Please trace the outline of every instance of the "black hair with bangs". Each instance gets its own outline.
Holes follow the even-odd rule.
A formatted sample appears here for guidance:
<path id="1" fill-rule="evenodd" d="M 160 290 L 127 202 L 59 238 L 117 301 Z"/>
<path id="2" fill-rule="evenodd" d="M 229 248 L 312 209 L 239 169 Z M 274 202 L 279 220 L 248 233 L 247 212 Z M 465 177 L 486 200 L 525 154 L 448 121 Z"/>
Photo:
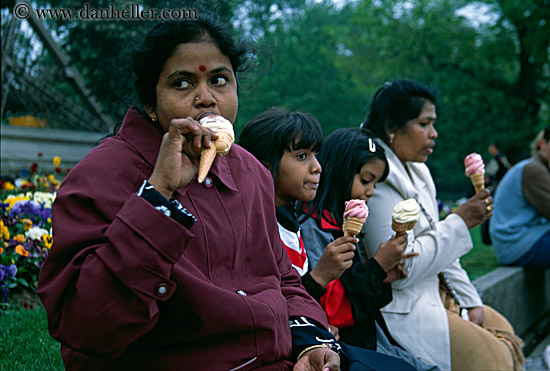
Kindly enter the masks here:
<path id="1" fill-rule="evenodd" d="M 320 152 L 317 158 L 323 169 L 316 197 L 305 205 L 305 209 L 309 215 L 318 217 L 322 215 L 323 210 L 329 211 L 341 227 L 346 200 L 350 200 L 353 182 L 356 174 L 360 173 L 363 166 L 375 159 L 381 159 L 385 165 L 384 171 L 378 182 L 383 182 L 389 174 L 389 165 L 383 148 L 375 142 L 375 135 L 368 131 L 355 128 L 343 128 L 335 131 L 325 138 Z"/>
<path id="2" fill-rule="evenodd" d="M 237 143 L 256 157 L 271 173 L 275 184 L 279 165 L 282 156 L 285 150 L 291 151 L 301 149 L 312 149 L 315 153 L 320 150 L 323 140 L 323 135 L 321 127 L 317 120 L 310 115 L 300 112 L 292 112 L 280 107 L 274 107 L 258 115 L 248 122 L 241 132 L 237 141 Z"/>

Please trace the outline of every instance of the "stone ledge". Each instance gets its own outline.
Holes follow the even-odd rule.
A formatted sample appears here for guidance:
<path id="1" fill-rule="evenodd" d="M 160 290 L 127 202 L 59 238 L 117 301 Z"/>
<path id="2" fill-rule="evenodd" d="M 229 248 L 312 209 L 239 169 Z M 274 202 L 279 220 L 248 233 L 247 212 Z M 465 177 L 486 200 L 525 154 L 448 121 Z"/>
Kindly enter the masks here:
<path id="1" fill-rule="evenodd" d="M 547 317 L 550 312 L 550 269 L 534 269 L 518 267 L 500 267 L 473 281 L 481 296 L 484 303 L 496 309 L 510 321 L 518 335 L 524 336 L 535 323 Z"/>
<path id="2" fill-rule="evenodd" d="M 32 162 L 39 162 L 41 173 L 50 173 L 54 171 L 52 160 L 54 156 L 58 156 L 62 159 L 61 168 L 71 168 L 87 154 L 106 134 L 55 129 L 20 127 L 12 127 L 5 125 L 1 125 L 0 147 L 1 163 L 1 176 L 17 176 L 23 168 L 28 170 Z M 37 155 L 40 152 L 44 155 L 40 160 Z"/>

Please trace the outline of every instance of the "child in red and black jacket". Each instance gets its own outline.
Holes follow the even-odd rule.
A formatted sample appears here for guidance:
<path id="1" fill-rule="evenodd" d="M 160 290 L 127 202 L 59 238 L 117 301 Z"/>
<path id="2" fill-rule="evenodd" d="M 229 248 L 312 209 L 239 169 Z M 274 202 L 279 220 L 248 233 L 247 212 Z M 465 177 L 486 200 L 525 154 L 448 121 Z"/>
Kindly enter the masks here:
<path id="1" fill-rule="evenodd" d="M 274 181 L 276 211 L 280 234 L 292 264 L 302 277 L 302 283 L 310 295 L 321 303 L 328 297 L 327 289 L 339 281 L 339 277 L 353 265 L 357 238 L 341 236 L 322 246 L 324 250 L 316 260 L 315 266 L 311 266 L 309 256 L 310 245 L 303 241 L 308 238 L 301 233 L 296 206 L 297 201 L 307 202 L 315 198 L 321 177 L 322 169 L 316 157 L 322 143 L 322 131 L 317 121 L 311 116 L 298 112 L 289 112 L 281 108 L 275 108 L 262 113 L 250 121 L 241 132 L 237 143 L 250 152 L 271 171 Z M 349 345 L 344 342 L 340 342 L 344 356 L 341 362 L 360 362 L 360 367 L 367 366 L 376 369 L 409 369 L 413 366 L 400 359 Z M 331 330 L 338 338 L 338 329 L 332 325 Z"/>
<path id="2" fill-rule="evenodd" d="M 388 165 L 383 149 L 375 144 L 373 139 L 366 134 L 354 129 L 339 129 L 326 138 L 319 156 L 319 161 L 325 169 L 322 175 L 319 189 L 315 198 L 306 204 L 300 222 L 312 267 L 316 265 L 324 251 L 322 247 L 343 235 L 341 228 L 345 202 L 350 199 L 360 199 L 367 202 L 374 192 L 375 183 L 386 179 L 388 172 Z M 379 310 L 393 299 L 389 282 L 402 277 L 404 273 L 400 266 L 407 241 L 406 235 L 392 238 L 384 243 L 373 258 L 362 257 L 355 253 L 352 266 L 344 272 L 339 281 L 334 281 L 321 303 L 328 315 L 330 325 L 338 325 L 341 338 L 354 345 L 376 350 L 376 321 L 391 340 Z"/>

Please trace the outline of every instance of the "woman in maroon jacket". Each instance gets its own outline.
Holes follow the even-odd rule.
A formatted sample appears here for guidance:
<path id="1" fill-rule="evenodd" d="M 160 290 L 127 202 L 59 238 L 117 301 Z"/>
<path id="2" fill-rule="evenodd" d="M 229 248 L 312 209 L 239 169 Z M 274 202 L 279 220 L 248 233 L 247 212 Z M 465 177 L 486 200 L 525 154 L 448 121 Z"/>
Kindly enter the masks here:
<path id="1" fill-rule="evenodd" d="M 202 12 L 196 20 L 163 22 L 152 29 L 133 59 L 137 92 L 144 109 L 130 108 L 117 135 L 103 141 L 72 170 L 60 188 L 53 209 L 54 245 L 41 273 L 38 292 L 47 311 L 50 333 L 61 342 L 61 350 L 66 369 L 240 369 L 290 369 L 295 362 L 294 370 L 335 370 L 339 368 L 338 346 L 326 328 L 326 318 L 321 308 L 305 291 L 283 248 L 277 229 L 271 176 L 259 162 L 236 144 L 226 156 L 216 158 L 204 183 L 199 184 L 196 179 L 199 150 L 218 137 L 197 122 L 206 116 L 219 115 L 234 123 L 238 105 L 236 73 L 240 71 L 248 54 L 247 49 L 235 43 L 225 27 L 212 15 Z"/>

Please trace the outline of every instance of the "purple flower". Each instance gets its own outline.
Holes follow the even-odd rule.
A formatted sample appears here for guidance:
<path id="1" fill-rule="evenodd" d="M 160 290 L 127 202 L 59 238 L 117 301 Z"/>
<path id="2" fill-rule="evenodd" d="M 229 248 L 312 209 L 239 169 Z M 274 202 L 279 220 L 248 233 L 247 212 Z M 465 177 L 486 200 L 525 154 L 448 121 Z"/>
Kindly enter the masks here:
<path id="1" fill-rule="evenodd" d="M 35 201 L 20 201 L 15 203 L 9 212 L 9 216 L 23 218 L 27 217 L 28 218 L 33 219 L 40 210 L 40 205 Z"/>
<path id="2" fill-rule="evenodd" d="M 15 276 L 17 273 L 17 269 L 16 265 L 13 264 L 12 263 L 8 269 L 10 278 L 15 278 Z"/>
<path id="3" fill-rule="evenodd" d="M 38 268 L 42 268 L 43 265 L 49 253 L 48 249 L 47 248 L 43 248 L 45 249 L 42 249 L 42 253 L 40 261 L 38 264 Z"/>
<path id="4" fill-rule="evenodd" d="M 7 216 L 8 215 L 2 215 L 1 219 L 6 227 L 10 228 L 17 224 L 18 220 L 16 218 Z"/>
<path id="5" fill-rule="evenodd" d="M 51 209 L 46 207 L 45 207 L 44 203 L 40 204 L 33 200 L 29 201 L 20 201 L 14 204 L 10 211 L 8 215 L 13 218 L 20 218 L 18 219 L 28 218 L 32 220 L 35 225 L 40 226 L 44 225 L 51 216 Z"/>
<path id="6" fill-rule="evenodd" d="M 8 242 L 8 244 L 7 248 L 10 249 L 15 249 L 16 246 L 20 244 L 18 240 L 14 239 L 10 239 Z"/>
<path id="7" fill-rule="evenodd" d="M 44 205 L 41 205 L 41 207 L 39 211 L 38 212 L 39 221 L 38 226 L 42 226 L 43 224 L 47 222 L 47 221 L 51 216 L 51 209 L 49 208 L 44 207 Z"/>
<path id="8" fill-rule="evenodd" d="M 41 252 L 40 241 L 38 240 L 32 239 L 23 244 L 24 248 L 30 253 L 28 257 L 26 258 L 37 257 L 41 256 Z"/>
<path id="9" fill-rule="evenodd" d="M 0 282 L 6 280 L 15 278 L 15 276 L 17 272 L 17 267 L 13 264 L 12 263 L 9 267 L 0 264 Z"/>

